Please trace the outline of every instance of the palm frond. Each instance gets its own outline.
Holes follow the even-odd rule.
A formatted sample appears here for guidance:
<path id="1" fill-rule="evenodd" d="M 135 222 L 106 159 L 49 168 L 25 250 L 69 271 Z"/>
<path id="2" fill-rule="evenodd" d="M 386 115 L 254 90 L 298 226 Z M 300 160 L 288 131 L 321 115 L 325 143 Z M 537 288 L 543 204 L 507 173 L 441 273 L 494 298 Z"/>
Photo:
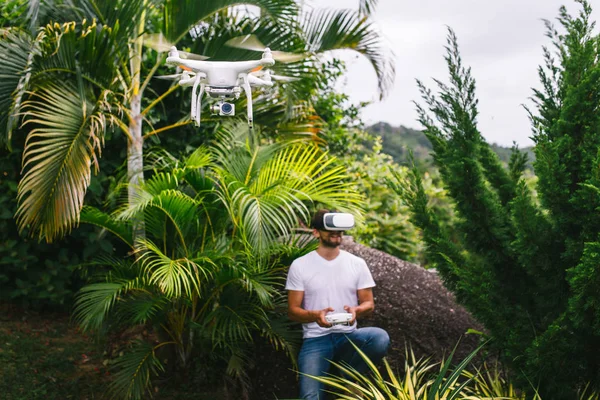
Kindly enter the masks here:
<path id="1" fill-rule="evenodd" d="M 269 18 L 282 22 L 286 20 L 291 20 L 297 13 L 298 8 L 295 1 L 291 0 L 250 0 L 241 2 L 238 0 L 220 0 L 206 1 L 184 0 L 165 0 L 164 5 L 164 25 L 162 30 L 168 40 L 173 43 L 176 43 L 186 35 L 193 26 L 222 10 L 225 10 L 234 5 L 246 4 L 259 7 L 263 13 L 262 17 L 266 19 Z"/>
<path id="2" fill-rule="evenodd" d="M 292 358 L 292 364 L 296 366 L 296 351 L 301 345 L 301 336 L 298 331 L 293 329 L 295 323 L 290 320 L 286 313 L 274 314 L 276 313 L 269 313 L 269 324 L 261 329 L 260 334 L 269 341 L 269 342 L 277 351 L 282 350 L 290 357 Z"/>
<path id="3" fill-rule="evenodd" d="M 143 277 L 138 277 L 128 280 L 115 278 L 110 281 L 90 284 L 82 288 L 77 295 L 74 307 L 74 318 L 84 331 L 99 329 L 106 321 L 108 315 L 114 308 L 120 297 L 130 291 L 137 290 L 144 290 L 148 287 L 148 283 Z"/>
<path id="4" fill-rule="evenodd" d="M 247 294 L 242 291 L 233 283 L 223 289 L 220 299 L 216 306 L 207 316 L 205 320 L 210 322 L 210 330 L 212 334 L 212 338 L 213 346 L 225 348 L 230 347 L 233 343 L 250 342 L 252 339 L 252 331 L 256 330 L 259 326 L 261 321 L 268 320 L 265 310 L 260 305 L 248 298 Z"/>
<path id="5" fill-rule="evenodd" d="M 150 389 L 151 377 L 156 376 L 165 369 L 156 354 L 157 347 L 165 344 L 154 346 L 144 342 L 136 342 L 132 350 L 126 353 L 118 359 L 114 365 L 116 372 L 110 386 L 110 392 L 116 397 L 131 399 L 143 399 Z"/>
<path id="6" fill-rule="evenodd" d="M 371 15 L 374 11 L 376 7 L 379 0 L 360 0 L 359 3 L 359 14 L 367 16 Z"/>
<path id="7" fill-rule="evenodd" d="M 83 96 L 82 92 L 68 82 L 54 82 L 32 94 L 32 98 L 24 104 L 26 124 L 36 125 L 27 138 L 23 156 L 24 178 L 20 181 L 18 198 L 19 206 L 16 215 L 18 226 L 21 231 L 28 227 L 32 229 L 32 234 L 39 231 L 39 237 L 49 241 L 70 231 L 79 221 L 79 214 L 83 206 L 84 195 L 90 182 L 92 165 L 98 168 L 97 158 L 103 143 L 103 136 L 106 128 L 112 121 L 112 116 L 108 113 L 110 106 L 105 93 L 93 102 Z"/>
<path id="8" fill-rule="evenodd" d="M 256 297 L 261 305 L 266 308 L 273 308 L 273 300 L 277 293 L 276 288 L 283 286 L 283 280 L 282 276 L 277 274 L 280 269 L 272 268 L 261 271 L 253 271 L 246 268 L 242 270 L 242 281 L 246 289 L 251 295 Z"/>
<path id="9" fill-rule="evenodd" d="M 395 77 L 395 67 L 393 51 L 384 43 L 381 34 L 369 19 L 361 17 L 356 11 L 349 10 L 315 9 L 306 13 L 301 23 L 302 29 L 306 36 L 308 50 L 314 53 L 321 53 L 333 50 L 346 49 L 353 50 L 365 56 L 372 65 L 378 77 L 380 97 L 384 97 L 392 88 Z"/>
<path id="10" fill-rule="evenodd" d="M 126 290 L 127 285 L 124 282 L 120 283 L 107 282 L 88 285 L 81 289 L 75 303 L 74 318 L 84 330 L 91 330 L 100 328 L 104 322 L 106 316 L 114 306 L 119 294 Z"/>
<path id="11" fill-rule="evenodd" d="M 43 39 L 40 44 L 42 54 L 36 58 L 35 67 L 32 78 L 38 86 L 42 86 L 49 80 L 58 79 L 75 81 L 81 79 L 99 90 L 105 90 L 113 87 L 122 66 L 128 61 L 127 42 L 119 34 L 119 28 L 106 25 L 100 25 L 93 19 L 77 22 L 71 21 L 60 24 L 49 24 L 40 33 Z"/>
<path id="12" fill-rule="evenodd" d="M 214 265 L 210 259 L 203 259 L 203 263 L 186 258 L 172 259 L 167 255 L 152 242 L 147 240 L 142 243 L 140 261 L 151 284 L 156 285 L 168 298 L 176 298 L 183 295 L 192 296 L 192 292 L 199 293 L 201 287 L 206 280 L 212 273 Z"/>
<path id="13" fill-rule="evenodd" d="M 44 11 L 50 21 L 61 23 L 67 22 L 96 21 L 101 27 L 108 27 L 113 30 L 117 36 L 118 42 L 126 48 L 131 38 L 135 37 L 136 28 L 142 12 L 149 12 L 155 5 L 151 2 L 144 7 L 144 0 L 71 0 L 68 2 L 61 2 L 43 1 Z"/>
<path id="14" fill-rule="evenodd" d="M 191 154 L 187 158 L 185 162 L 185 169 L 200 169 L 208 167 L 211 163 L 212 157 L 210 150 L 204 146 L 200 146 Z"/>
<path id="15" fill-rule="evenodd" d="M 116 313 L 121 320 L 127 325 L 137 325 L 144 324 L 149 321 L 155 321 L 159 320 L 158 315 L 162 313 L 166 310 L 170 309 L 171 304 L 168 298 L 156 294 L 148 291 L 135 291 L 130 294 L 117 309 Z"/>
<path id="16" fill-rule="evenodd" d="M 319 202 L 341 210 L 352 212 L 360 216 L 361 196 L 353 191 L 342 166 L 334 166 L 335 158 L 329 158 L 315 146 L 308 147 L 300 144 L 288 143 L 275 146 L 254 146 L 247 144 L 229 149 L 226 155 L 222 148 L 219 159 L 222 167 L 215 169 L 220 183 L 217 190 L 221 200 L 229 212 L 234 223 L 249 246 L 259 252 L 265 249 L 279 237 L 288 235 L 297 225 L 299 221 L 307 221 L 309 217 L 309 209 L 306 203 Z"/>
<path id="17" fill-rule="evenodd" d="M 153 196 L 160 195 L 163 191 L 176 190 L 180 184 L 180 180 L 177 174 L 164 172 L 160 172 L 155 174 L 149 179 L 144 182 L 143 186 L 143 190 L 149 194 Z"/>
<path id="18" fill-rule="evenodd" d="M 118 214 L 118 220 L 129 220 L 137 216 L 144 215 L 147 233 L 156 238 L 168 239 L 171 243 L 178 242 L 183 251 L 182 256 L 189 256 L 186 242 L 194 239 L 198 232 L 203 209 L 202 199 L 196 199 L 179 190 L 169 189 L 177 180 L 170 180 L 173 176 L 169 174 L 160 173 L 146 183 L 138 190 L 131 203 L 121 210 Z"/>
<path id="19" fill-rule="evenodd" d="M 117 220 L 117 219 L 105 213 L 94 207 L 88 206 L 83 206 L 80 216 L 80 222 L 96 225 L 114 234 L 130 247 L 133 248 L 133 238 L 132 229 L 130 221 Z"/>
<path id="20" fill-rule="evenodd" d="M 9 30 L 4 37 L 0 38 L 0 145 L 4 144 L 10 146 L 12 132 L 18 124 L 20 115 L 18 113 L 22 103 L 22 99 L 28 87 L 34 57 L 39 53 L 39 43 L 24 32 L 17 30 Z"/>
<path id="21" fill-rule="evenodd" d="M 181 163 L 179 159 L 170 153 L 166 149 L 159 147 L 153 147 L 146 153 L 144 158 L 145 164 L 144 168 L 147 170 L 163 172 L 172 170 L 179 167 Z"/>
<path id="22" fill-rule="evenodd" d="M 28 26 L 30 32 L 35 32 L 39 26 L 39 22 L 40 10 L 42 4 L 41 0 L 30 0 L 28 6 L 27 14 Z"/>

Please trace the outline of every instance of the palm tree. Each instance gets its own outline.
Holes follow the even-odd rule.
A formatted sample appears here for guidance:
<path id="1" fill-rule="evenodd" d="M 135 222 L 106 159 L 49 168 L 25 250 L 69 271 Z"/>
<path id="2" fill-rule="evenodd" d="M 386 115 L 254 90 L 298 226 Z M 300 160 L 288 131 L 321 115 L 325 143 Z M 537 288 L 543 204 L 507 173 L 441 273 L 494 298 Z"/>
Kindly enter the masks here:
<path id="1" fill-rule="evenodd" d="M 143 183 L 143 147 L 145 138 L 187 124 L 189 120 L 171 121 L 157 130 L 149 123 L 144 133 L 144 122 L 155 107 L 178 88 L 174 85 L 153 100 L 144 100 L 154 75 L 163 66 L 163 53 L 142 52 L 149 33 L 160 33 L 170 43 L 198 48 L 207 55 L 238 57 L 234 51 L 223 52 L 217 44 L 236 35 L 254 33 L 266 44 L 285 50 L 303 52 L 309 60 L 284 67 L 290 72 L 314 77 L 318 74 L 314 54 L 338 48 L 349 48 L 363 53 L 371 60 L 379 76 L 382 94 L 393 78 L 393 66 L 369 20 L 352 11 L 316 11 L 301 13 L 294 0 L 251 0 L 243 2 L 261 8 L 260 16 L 244 16 L 251 24 L 235 25 L 240 20 L 234 20 L 221 36 L 206 28 L 198 35 L 198 27 L 212 27 L 212 22 L 222 22 L 232 15 L 232 7 L 240 2 L 229 0 L 199 1 L 189 0 L 74 0 L 69 2 L 29 1 L 29 32 L 18 28 L 4 30 L 0 42 L 0 69 L 3 73 L 0 85 L 0 141 L 10 147 L 14 131 L 21 127 L 27 134 L 23 155 L 23 177 L 19 185 L 19 206 L 16 216 L 19 228 L 50 241 L 70 231 L 77 224 L 92 173 L 92 165 L 97 172 L 104 142 L 110 132 L 123 133 L 127 139 L 127 174 L 130 202 L 135 198 L 137 187 Z M 362 12 L 370 11 L 376 1 L 363 1 Z M 197 38 L 193 41 L 189 33 L 194 27 Z M 254 54 L 246 51 L 246 58 Z"/>
<path id="2" fill-rule="evenodd" d="M 140 186 L 135 199 L 110 215 L 86 205 L 81 220 L 100 226 L 113 233 L 134 251 L 131 221 L 144 219 L 147 238 L 138 241 L 136 259 L 104 257 L 97 262 L 108 269 L 98 280 L 82 289 L 76 302 L 75 316 L 84 330 L 113 326 L 150 324 L 161 338 L 156 344 L 140 343 L 117 363 L 120 369 L 114 380 L 113 389 L 118 396 L 141 398 L 150 383 L 150 377 L 164 370 L 158 351 L 169 347 L 177 356 L 178 365 L 183 368 L 189 365 L 193 354 L 202 353 L 222 357 L 227 363 L 230 374 L 243 380 L 248 351 L 254 334 L 260 334 L 292 356 L 293 352 L 284 314 L 273 312 L 277 308 L 285 309 L 285 298 L 278 293 L 282 264 L 280 260 L 284 253 L 303 251 L 294 242 L 293 230 L 299 220 L 309 220 L 308 206 L 314 201 L 357 214 L 361 198 L 351 190 L 343 167 L 334 165 L 336 161 L 305 141 L 293 141 L 262 146 L 249 138 L 243 123 L 241 128 L 233 126 L 221 129 L 219 142 L 210 147 L 200 147 L 182 162 L 161 152 L 155 174 Z"/>

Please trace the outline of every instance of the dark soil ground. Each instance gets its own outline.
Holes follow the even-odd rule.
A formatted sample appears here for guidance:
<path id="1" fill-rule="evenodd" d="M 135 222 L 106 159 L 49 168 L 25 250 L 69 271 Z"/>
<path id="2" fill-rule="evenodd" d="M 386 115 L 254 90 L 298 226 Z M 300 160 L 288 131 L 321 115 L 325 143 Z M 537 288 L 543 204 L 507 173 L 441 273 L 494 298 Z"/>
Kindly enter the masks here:
<path id="1" fill-rule="evenodd" d="M 105 341 L 101 342 L 92 336 L 79 332 L 67 313 L 47 313 L 28 311 L 8 304 L 0 304 L 0 400 L 62 400 L 71 399 L 84 400 L 109 399 L 108 387 L 112 377 L 110 366 L 114 358 L 118 356 L 119 343 Z M 181 399 L 208 400 L 222 399 L 227 397 L 222 387 L 208 388 L 198 385 L 177 383 L 172 379 L 157 383 L 152 399 L 177 400 Z"/>
<path id="2" fill-rule="evenodd" d="M 111 375 L 104 362 L 102 346 L 90 337 L 81 333 L 70 323 L 68 315 L 52 313 L 44 314 L 29 312 L 7 305 L 0 305 L 0 398 L 10 400 L 55 399 L 102 399 Z"/>

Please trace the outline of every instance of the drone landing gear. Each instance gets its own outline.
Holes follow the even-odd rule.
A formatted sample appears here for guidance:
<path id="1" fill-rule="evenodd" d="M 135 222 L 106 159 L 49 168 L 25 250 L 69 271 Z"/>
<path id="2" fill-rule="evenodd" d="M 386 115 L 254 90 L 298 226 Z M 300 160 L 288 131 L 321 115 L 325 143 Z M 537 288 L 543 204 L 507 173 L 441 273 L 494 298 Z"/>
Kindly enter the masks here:
<path id="1" fill-rule="evenodd" d="M 204 93 L 205 89 L 205 83 L 200 83 L 200 73 L 196 77 L 192 90 L 191 113 L 191 117 L 194 121 L 196 126 L 200 126 L 201 114 L 201 99 Z M 200 86 L 200 90 L 198 94 L 197 93 L 198 86 Z"/>
<path id="2" fill-rule="evenodd" d="M 253 117 L 252 96 L 251 89 L 249 81 L 248 83 L 247 75 L 244 80 L 244 82 L 242 86 L 246 94 L 247 98 L 247 113 L 249 129 L 253 130 Z"/>

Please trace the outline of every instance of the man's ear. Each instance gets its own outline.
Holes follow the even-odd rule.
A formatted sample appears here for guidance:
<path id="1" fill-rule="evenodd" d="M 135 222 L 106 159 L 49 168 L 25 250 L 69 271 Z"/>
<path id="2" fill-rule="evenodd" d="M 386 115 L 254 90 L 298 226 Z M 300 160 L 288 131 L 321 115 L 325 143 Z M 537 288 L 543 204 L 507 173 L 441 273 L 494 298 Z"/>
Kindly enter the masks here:
<path id="1" fill-rule="evenodd" d="M 313 236 L 318 239 L 319 237 L 320 239 L 320 234 L 318 230 L 317 229 L 313 229 Z"/>

